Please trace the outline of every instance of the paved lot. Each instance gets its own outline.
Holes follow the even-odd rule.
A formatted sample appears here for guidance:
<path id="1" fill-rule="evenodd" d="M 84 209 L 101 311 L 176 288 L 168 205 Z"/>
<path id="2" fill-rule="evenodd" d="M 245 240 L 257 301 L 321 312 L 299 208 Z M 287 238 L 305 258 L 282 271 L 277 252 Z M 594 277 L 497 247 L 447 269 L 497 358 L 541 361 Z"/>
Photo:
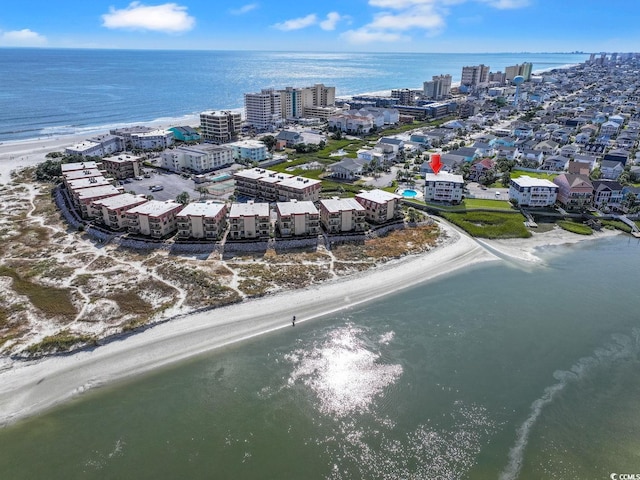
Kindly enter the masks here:
<path id="1" fill-rule="evenodd" d="M 473 182 L 469 182 L 466 187 L 469 191 L 469 195 L 473 198 L 486 199 L 495 199 L 508 200 L 508 188 L 489 188 L 483 189 L 480 184 Z M 499 195 L 495 194 L 499 192 Z"/>
<path id="2" fill-rule="evenodd" d="M 150 178 L 143 178 L 142 180 L 128 179 L 130 183 L 123 183 L 126 192 L 132 191 L 138 194 L 152 195 L 155 200 L 174 200 L 181 193 L 186 191 L 190 195 L 191 199 L 198 199 L 200 195 L 196 190 L 198 186 L 190 179 L 184 179 L 181 175 L 172 173 L 159 173 L 158 171 L 147 169 L 152 172 Z M 152 192 L 149 188 L 155 185 L 159 185 L 165 188 L 160 191 Z"/>

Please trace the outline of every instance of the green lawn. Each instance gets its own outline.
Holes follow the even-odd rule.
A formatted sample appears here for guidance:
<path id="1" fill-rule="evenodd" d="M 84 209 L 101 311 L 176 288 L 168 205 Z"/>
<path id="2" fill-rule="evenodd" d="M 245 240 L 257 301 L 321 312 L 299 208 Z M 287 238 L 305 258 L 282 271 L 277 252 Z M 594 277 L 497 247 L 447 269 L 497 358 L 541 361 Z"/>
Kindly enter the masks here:
<path id="1" fill-rule="evenodd" d="M 528 176 L 532 178 L 546 179 L 552 181 L 558 174 L 549 174 L 537 172 L 530 172 L 519 170 L 513 170 L 510 174 L 510 178 L 517 178 L 523 176 Z"/>
<path id="2" fill-rule="evenodd" d="M 514 210 L 513 205 L 509 202 L 505 200 L 483 199 L 469 198 L 465 198 L 462 203 L 466 208 L 479 208 L 500 209 Z"/>

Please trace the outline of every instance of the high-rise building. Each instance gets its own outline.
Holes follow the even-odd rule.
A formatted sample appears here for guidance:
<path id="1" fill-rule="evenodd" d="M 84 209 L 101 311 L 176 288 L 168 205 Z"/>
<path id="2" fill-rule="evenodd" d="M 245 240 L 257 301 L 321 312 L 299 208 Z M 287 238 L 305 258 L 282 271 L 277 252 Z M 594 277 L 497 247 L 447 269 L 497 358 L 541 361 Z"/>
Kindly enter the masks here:
<path id="1" fill-rule="evenodd" d="M 241 115 L 239 112 L 225 111 L 211 111 L 200 113 L 201 137 L 206 141 L 216 143 L 224 143 L 234 141 L 241 129 Z"/>
<path id="2" fill-rule="evenodd" d="M 261 93 L 245 93 L 245 113 L 247 123 L 259 131 L 266 131 L 282 123 L 282 116 L 281 93 L 273 89 L 262 89 Z"/>
<path id="3" fill-rule="evenodd" d="M 400 105 L 415 105 L 415 98 L 416 94 L 413 90 L 404 88 L 406 89 L 396 89 L 391 91 L 391 98 L 397 98 Z"/>
<path id="4" fill-rule="evenodd" d="M 280 94 L 280 100 L 281 116 L 283 119 L 294 118 L 301 118 L 307 116 L 311 113 L 316 114 L 314 107 L 326 107 L 335 105 L 335 87 L 327 87 L 322 84 L 317 84 L 311 87 L 296 88 L 292 87 L 287 87 L 283 90 L 277 90 Z"/>
<path id="5" fill-rule="evenodd" d="M 440 100 L 450 95 L 452 80 L 451 75 L 447 74 L 445 75 L 433 76 L 431 81 L 427 81 L 423 83 L 423 94 L 427 99 Z"/>
<path id="6" fill-rule="evenodd" d="M 476 66 L 466 66 L 462 68 L 461 85 L 468 86 L 477 86 L 488 83 L 488 79 L 489 71 L 490 67 L 482 64 Z"/>
<path id="7" fill-rule="evenodd" d="M 520 76 L 524 77 L 525 81 L 530 81 L 532 72 L 532 63 L 528 62 L 524 62 L 523 64 L 517 64 L 513 66 L 509 66 L 505 68 L 505 82 L 511 82 L 516 76 Z"/>

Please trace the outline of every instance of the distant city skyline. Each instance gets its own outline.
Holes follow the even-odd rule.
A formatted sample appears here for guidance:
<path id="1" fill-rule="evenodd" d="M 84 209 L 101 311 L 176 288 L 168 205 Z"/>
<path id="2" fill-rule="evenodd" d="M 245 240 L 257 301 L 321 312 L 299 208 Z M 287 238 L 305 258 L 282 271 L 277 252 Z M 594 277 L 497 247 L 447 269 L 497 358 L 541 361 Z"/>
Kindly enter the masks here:
<path id="1" fill-rule="evenodd" d="M 640 33 L 637 28 L 637 19 L 640 15 L 640 4 L 626 0 L 611 0 L 605 3 L 593 0 L 484 0 L 364 0 L 312 2 L 292 2 L 280 0 L 260 0 L 243 2 L 192 0 L 161 1 L 93 0 L 88 2 L 24 0 L 5 4 L 0 17 L 0 47 L 104 48 L 125 49 L 169 49 L 258 50 L 349 52 L 426 52 L 430 53 L 553 52 L 629 52 L 640 51 Z"/>

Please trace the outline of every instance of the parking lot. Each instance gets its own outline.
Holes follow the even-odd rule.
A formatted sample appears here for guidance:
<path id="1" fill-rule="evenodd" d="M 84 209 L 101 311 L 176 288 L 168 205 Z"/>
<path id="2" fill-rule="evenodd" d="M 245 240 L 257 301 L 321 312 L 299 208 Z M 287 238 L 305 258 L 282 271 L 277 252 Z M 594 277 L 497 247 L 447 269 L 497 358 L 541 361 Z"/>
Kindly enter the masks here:
<path id="1" fill-rule="evenodd" d="M 197 199 L 201 196 L 196 190 L 198 186 L 190 178 L 184 178 L 179 174 L 164 172 L 157 170 L 147 168 L 146 171 L 150 173 L 150 178 L 142 178 L 142 180 L 128 179 L 122 184 L 126 192 L 134 192 L 137 194 L 152 195 L 154 200 L 175 200 L 176 197 L 183 192 L 187 192 L 192 199 Z M 163 190 L 151 192 L 150 188 L 157 185 L 163 187 Z"/>
<path id="2" fill-rule="evenodd" d="M 474 182 L 469 182 L 466 187 L 469 192 L 468 196 L 472 198 L 487 199 L 495 199 L 508 200 L 508 188 L 488 188 Z"/>

